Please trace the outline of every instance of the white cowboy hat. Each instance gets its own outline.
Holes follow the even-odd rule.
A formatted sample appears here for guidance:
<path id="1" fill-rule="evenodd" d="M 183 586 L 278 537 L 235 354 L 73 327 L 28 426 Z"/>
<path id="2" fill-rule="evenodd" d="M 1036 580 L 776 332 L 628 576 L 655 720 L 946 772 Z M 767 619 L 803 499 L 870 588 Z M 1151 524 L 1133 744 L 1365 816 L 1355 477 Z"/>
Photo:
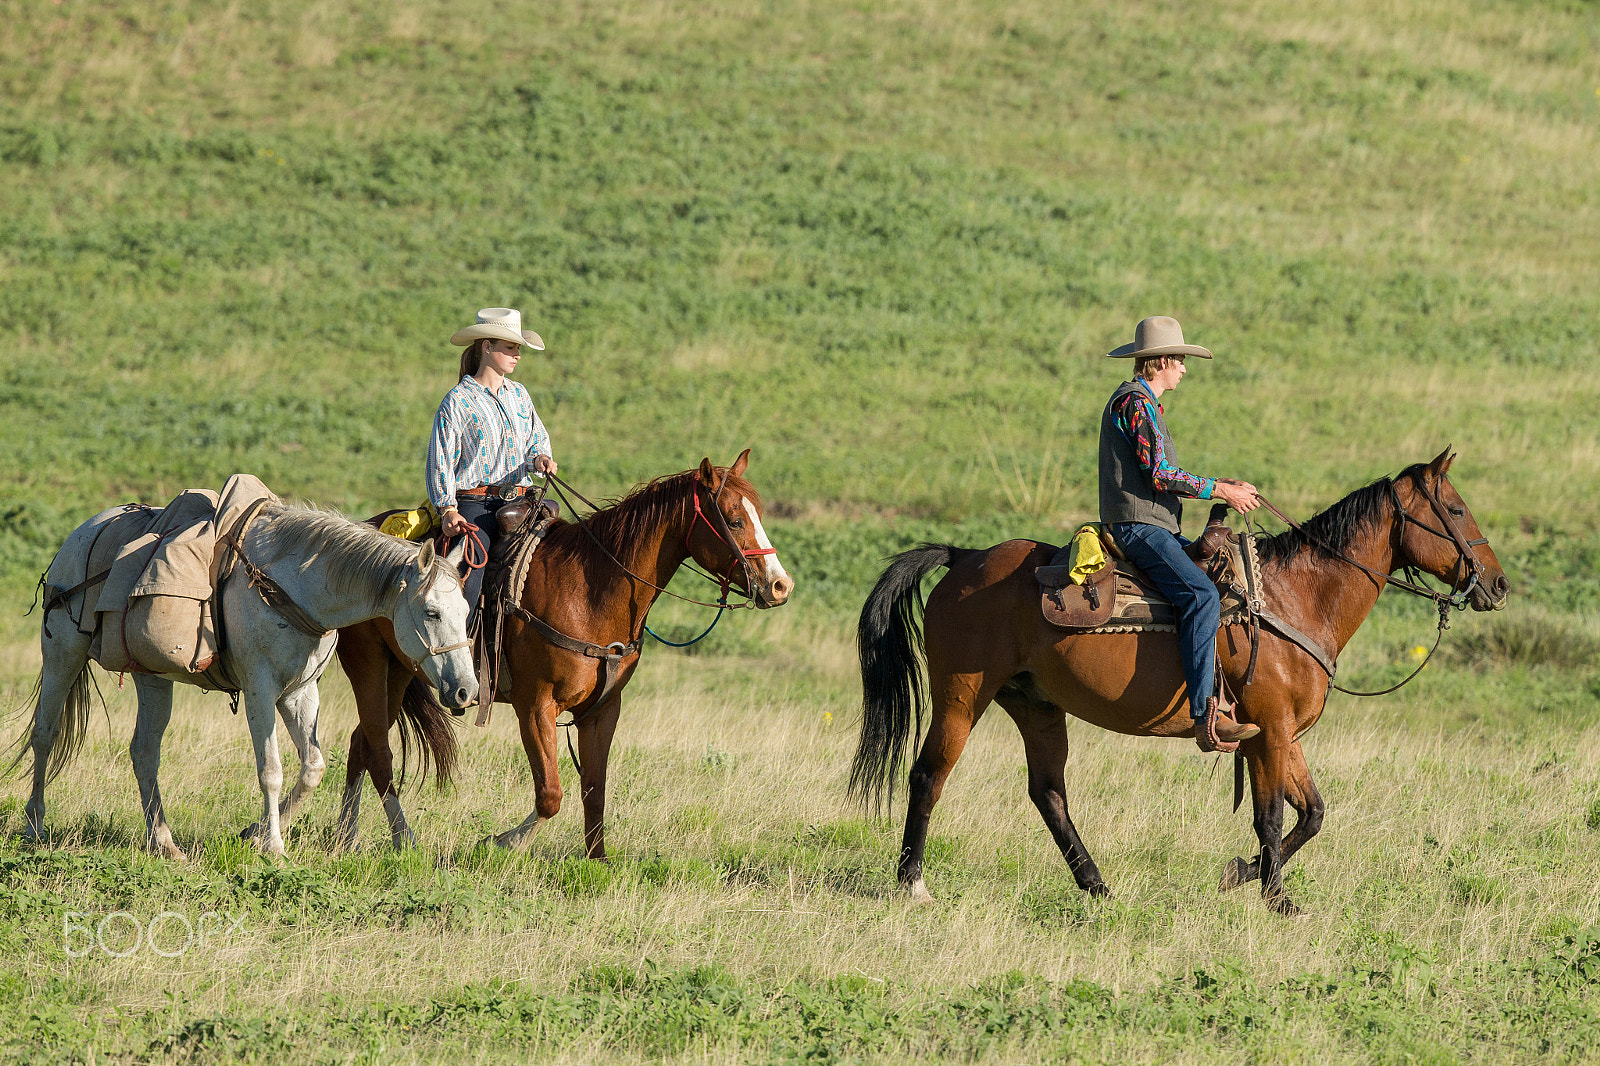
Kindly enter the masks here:
<path id="1" fill-rule="evenodd" d="M 1108 353 L 1106 357 L 1117 358 L 1169 355 L 1190 355 L 1208 359 L 1213 358 L 1212 352 L 1203 347 L 1184 343 L 1181 326 L 1175 319 L 1165 316 L 1151 316 L 1137 323 L 1134 342 L 1119 347 Z"/>
<path id="2" fill-rule="evenodd" d="M 507 341 L 519 345 L 526 345 L 535 350 L 543 351 L 545 347 L 541 337 L 536 332 L 521 330 L 521 314 L 517 309 L 494 307 L 478 310 L 475 324 L 458 330 L 450 339 L 451 345 L 464 346 L 478 339 L 487 338 Z"/>

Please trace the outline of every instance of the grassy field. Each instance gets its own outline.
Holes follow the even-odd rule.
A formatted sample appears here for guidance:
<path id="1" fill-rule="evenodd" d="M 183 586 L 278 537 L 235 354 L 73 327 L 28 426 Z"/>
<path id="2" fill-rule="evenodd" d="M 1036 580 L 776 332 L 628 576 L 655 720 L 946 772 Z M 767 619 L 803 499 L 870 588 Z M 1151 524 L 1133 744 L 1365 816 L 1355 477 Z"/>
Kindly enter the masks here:
<path id="1" fill-rule="evenodd" d="M 0 3 L 0 586 L 0 695 L 20 705 L 39 662 L 29 591 L 65 532 L 100 508 L 254 471 L 279 491 L 362 513 L 418 501 L 428 420 L 456 365 L 447 337 L 482 305 L 520 306 L 550 350 L 521 368 L 572 481 L 601 495 L 747 446 L 796 595 L 777 615 L 728 620 L 696 656 L 655 649 L 629 694 L 614 764 L 609 867 L 582 861 L 578 812 L 569 809 L 519 858 L 475 846 L 527 812 L 529 775 L 506 716 L 471 736 L 458 788 L 408 797 L 423 847 L 389 856 L 369 795 L 363 855 L 326 855 L 352 707 L 342 677 L 325 679 L 323 735 L 335 767 L 276 868 L 233 843 L 256 802 L 245 731 L 220 697 L 185 696 L 170 736 L 164 785 L 188 865 L 144 858 L 127 751 L 132 699 L 104 677 L 109 719 L 51 794 L 51 847 L 19 845 L 21 784 L 0 790 L 0 1056 L 7 1060 L 898 1061 L 1582 1061 L 1600 1054 L 1600 671 L 1600 423 L 1595 418 L 1600 222 L 1600 28 L 1593 3 L 1218 4 L 862 3 L 125 3 Z M 1249 892 L 1215 896 L 1221 863 L 1251 847 L 1247 816 L 1227 814 L 1230 772 L 1189 749 L 1076 729 L 1069 781 L 1078 823 L 1117 897 L 1082 900 L 1025 795 L 1020 745 L 1003 717 L 981 726 L 936 815 L 929 878 L 938 906 L 912 910 L 891 889 L 900 818 L 868 819 L 842 799 L 857 700 L 851 620 L 887 554 L 923 539 L 1051 538 L 1092 512 L 1097 411 L 1120 371 L 1099 357 L 1151 313 L 1171 313 L 1216 353 L 1168 403 L 1187 467 L 1248 478 L 1298 515 L 1455 442 L 1455 477 L 1512 577 L 1512 611 L 1461 619 L 1422 681 L 1384 702 L 1335 698 L 1306 748 L 1330 810 L 1325 832 L 1291 866 L 1290 887 L 1312 918 L 1282 923 Z M 118 912 L 239 918 L 182 955 L 72 956 L 62 926 Z M 1426 609 L 1384 601 L 1340 666 L 1358 686 L 1398 681 L 1432 627 Z M 699 616 L 667 607 L 655 621 L 686 633 Z"/>

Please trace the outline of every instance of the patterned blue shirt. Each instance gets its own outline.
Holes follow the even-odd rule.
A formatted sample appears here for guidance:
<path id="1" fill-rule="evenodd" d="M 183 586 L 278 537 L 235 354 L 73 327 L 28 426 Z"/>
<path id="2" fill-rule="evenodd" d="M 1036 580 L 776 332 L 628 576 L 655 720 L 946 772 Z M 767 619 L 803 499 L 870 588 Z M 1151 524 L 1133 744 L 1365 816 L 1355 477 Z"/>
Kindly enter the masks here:
<path id="1" fill-rule="evenodd" d="M 456 505 L 456 491 L 481 486 L 532 485 L 531 464 L 537 455 L 552 456 L 549 436 L 534 407 L 527 391 L 522 385 L 506 379 L 494 394 L 470 376 L 465 376 L 442 400 L 435 419 L 427 456 L 426 475 L 428 496 L 438 511 Z"/>

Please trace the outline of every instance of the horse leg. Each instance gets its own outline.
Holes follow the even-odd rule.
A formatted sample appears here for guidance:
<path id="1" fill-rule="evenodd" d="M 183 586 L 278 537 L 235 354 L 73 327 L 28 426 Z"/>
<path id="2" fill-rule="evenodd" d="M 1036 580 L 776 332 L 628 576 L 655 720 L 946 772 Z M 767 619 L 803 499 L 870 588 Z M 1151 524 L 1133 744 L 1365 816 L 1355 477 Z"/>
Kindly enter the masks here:
<path id="1" fill-rule="evenodd" d="M 1106 897 L 1111 894 L 1092 858 L 1083 844 L 1069 815 L 1065 798 L 1064 768 L 1069 750 L 1064 712 L 1050 704 L 1037 702 L 1026 696 L 1003 693 L 995 698 L 1012 718 L 1024 740 L 1028 772 L 1028 792 L 1069 866 L 1079 887 L 1094 897 Z"/>
<path id="2" fill-rule="evenodd" d="M 359 720 L 350 737 L 347 758 L 347 771 L 336 832 L 338 848 L 354 851 L 359 849 L 359 820 L 362 784 L 377 755 L 377 750 L 388 751 L 387 735 L 393 716 L 386 680 L 393 657 L 374 623 L 367 622 L 341 630 L 336 654 L 351 685 Z"/>
<path id="3" fill-rule="evenodd" d="M 560 810 L 562 797 L 557 760 L 555 720 L 563 708 L 550 699 L 537 699 L 525 707 L 516 707 L 521 737 L 533 777 L 535 792 L 535 807 L 523 821 L 516 826 L 492 837 L 494 843 L 504 848 L 520 850 L 530 845 L 532 835 L 542 821 L 554 817 Z"/>
<path id="4" fill-rule="evenodd" d="M 68 744 L 68 755 L 79 746 L 87 729 L 90 705 L 88 651 L 91 638 L 80 634 L 71 622 L 64 618 L 58 623 L 59 635 L 41 639 L 43 662 L 38 696 L 29 738 L 33 754 L 32 791 L 25 809 L 24 840 L 40 841 L 44 838 L 45 788 L 52 775 L 49 771 L 52 753 L 58 741 Z"/>
<path id="5" fill-rule="evenodd" d="M 961 754 L 973 728 L 993 698 L 998 685 L 985 682 L 981 675 L 948 674 L 940 678 L 935 689 L 930 726 L 918 756 L 909 773 L 908 792 L 908 810 L 897 873 L 898 885 L 908 890 L 912 901 L 918 903 L 932 903 L 932 898 L 924 882 L 924 858 L 927 834 L 933 809 L 941 795 L 943 785 Z"/>
<path id="6" fill-rule="evenodd" d="M 136 674 L 135 678 L 138 706 L 136 725 L 130 746 L 130 754 L 147 823 L 146 849 L 151 853 L 177 860 L 187 859 L 186 855 L 175 843 L 165 817 L 158 781 L 162 741 L 172 713 L 173 685 L 171 681 L 151 675 Z"/>
<path id="7" fill-rule="evenodd" d="M 606 859 L 603 835 L 606 778 L 609 753 L 619 718 L 621 693 L 620 688 L 599 708 L 578 726 L 578 747 L 582 765 L 580 789 L 584 816 L 586 853 L 589 858 L 602 861 Z"/>
<path id="8" fill-rule="evenodd" d="M 335 849 L 345 851 L 359 851 L 359 822 L 361 791 L 367 772 L 367 747 L 362 724 L 358 724 L 351 734 L 347 757 L 347 777 L 341 797 L 341 804 L 335 832 Z"/>
<path id="9" fill-rule="evenodd" d="M 1271 736 L 1262 736 L 1257 749 L 1248 760 L 1249 765 L 1254 813 L 1253 824 L 1260 846 L 1258 874 L 1262 882 L 1262 898 L 1271 910 L 1284 917 L 1294 917 L 1300 914 L 1300 908 L 1291 901 L 1283 889 L 1283 843 L 1281 838 L 1287 785 L 1288 755 L 1285 747 L 1273 745 Z"/>
<path id="10" fill-rule="evenodd" d="M 305 685 L 297 690 L 280 698 L 278 709 L 300 757 L 300 771 L 297 782 L 280 804 L 280 825 L 286 828 L 292 821 L 305 801 L 319 784 L 326 771 L 326 762 L 318 740 L 316 730 L 319 706 L 318 686 L 314 682 Z"/>
<path id="11" fill-rule="evenodd" d="M 416 845 L 415 837 L 407 821 L 393 777 L 393 752 L 389 742 L 390 727 L 399 719 L 405 691 L 413 675 L 400 661 L 390 656 L 386 673 L 386 698 L 381 722 L 364 716 L 362 723 L 370 756 L 367 763 L 374 787 L 382 801 L 390 830 L 392 847 L 397 850 Z"/>
<path id="12" fill-rule="evenodd" d="M 1288 776 L 1284 797 L 1297 813 L 1296 825 L 1281 842 L 1281 861 L 1285 865 L 1299 849 L 1320 831 L 1325 813 L 1325 805 L 1313 781 L 1300 744 L 1296 740 L 1288 754 Z M 1219 892 L 1229 891 L 1262 876 L 1260 858 L 1247 862 L 1239 856 L 1226 863 L 1219 885 Z"/>
<path id="13" fill-rule="evenodd" d="M 262 794 L 263 813 L 261 819 L 241 832 L 242 839 L 253 840 L 258 848 L 274 859 L 285 854 L 279 819 L 279 797 L 283 781 L 282 766 L 276 735 L 276 693 L 282 689 L 266 677 L 255 676 L 267 672 L 258 666 L 245 684 L 242 695 L 256 759 L 258 779 Z"/>

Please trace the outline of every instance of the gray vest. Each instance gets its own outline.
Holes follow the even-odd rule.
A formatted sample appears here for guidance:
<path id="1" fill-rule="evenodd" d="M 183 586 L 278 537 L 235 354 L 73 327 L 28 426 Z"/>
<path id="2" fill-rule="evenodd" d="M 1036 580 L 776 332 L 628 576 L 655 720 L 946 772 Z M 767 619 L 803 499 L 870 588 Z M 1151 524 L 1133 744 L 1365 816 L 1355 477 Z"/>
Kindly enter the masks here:
<path id="1" fill-rule="evenodd" d="M 1111 408 L 1118 399 L 1131 393 L 1138 393 L 1148 400 L 1148 395 L 1139 383 L 1130 381 L 1122 384 L 1113 394 L 1102 413 L 1099 446 L 1099 500 L 1100 520 L 1104 523 L 1142 523 L 1157 526 L 1176 534 L 1180 533 L 1182 508 L 1181 499 L 1172 493 L 1156 490 L 1141 467 L 1132 443 L 1117 425 Z M 1159 406 L 1155 405 L 1156 431 L 1161 435 L 1163 450 L 1169 462 L 1176 463 L 1172 439 Z"/>

